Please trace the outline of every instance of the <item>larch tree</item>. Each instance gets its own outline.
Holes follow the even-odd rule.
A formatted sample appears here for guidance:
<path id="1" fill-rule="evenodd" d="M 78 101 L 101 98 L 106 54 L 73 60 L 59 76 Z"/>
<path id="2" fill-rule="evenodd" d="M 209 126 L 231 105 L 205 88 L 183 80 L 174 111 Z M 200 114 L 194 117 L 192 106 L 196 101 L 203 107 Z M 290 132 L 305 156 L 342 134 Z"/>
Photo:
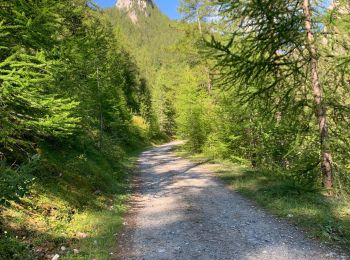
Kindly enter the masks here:
<path id="1" fill-rule="evenodd" d="M 319 57 L 316 38 L 322 33 L 323 27 L 319 18 L 324 10 L 315 1 L 311 5 L 309 0 L 258 0 L 240 1 L 218 0 L 209 2 L 213 11 L 212 16 L 222 25 L 212 29 L 207 36 L 207 44 L 209 48 L 209 52 L 217 61 L 217 66 L 221 71 L 221 85 L 225 90 L 236 86 L 236 92 L 243 102 L 250 102 L 254 100 L 271 100 L 267 105 L 272 107 L 271 111 L 283 115 L 282 109 L 290 109 L 298 103 L 304 111 L 313 106 L 318 123 L 319 133 L 319 142 L 320 164 L 323 177 L 323 185 L 329 192 L 333 185 L 332 159 L 329 142 L 327 120 L 327 106 L 324 100 L 324 94 L 320 77 L 320 68 L 317 63 Z M 313 95 L 313 105 L 309 104 Z"/>
<path id="2" fill-rule="evenodd" d="M 306 47 L 308 51 L 309 55 L 310 72 L 311 82 L 314 99 L 316 106 L 316 116 L 318 121 L 320 134 L 320 141 L 321 165 L 321 169 L 323 176 L 323 185 L 327 190 L 331 190 L 333 186 L 332 161 L 331 153 L 328 141 L 329 137 L 328 138 L 327 110 L 326 104 L 324 103 L 323 96 L 323 91 L 322 86 L 320 81 L 318 59 L 318 55 L 316 46 L 315 39 L 313 32 L 312 15 L 311 11 L 310 0 L 303 0 L 303 8 L 305 19 L 305 30 L 307 35 L 306 39 Z"/>

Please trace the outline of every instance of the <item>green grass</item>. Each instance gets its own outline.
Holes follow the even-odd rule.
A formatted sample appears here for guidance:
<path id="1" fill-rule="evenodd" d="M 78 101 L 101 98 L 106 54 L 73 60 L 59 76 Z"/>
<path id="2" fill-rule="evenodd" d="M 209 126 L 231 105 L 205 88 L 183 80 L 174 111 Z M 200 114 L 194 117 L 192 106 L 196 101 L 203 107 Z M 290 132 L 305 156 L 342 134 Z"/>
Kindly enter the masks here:
<path id="1" fill-rule="evenodd" d="M 348 251 L 350 250 L 350 213 L 349 200 L 345 198 L 324 196 L 321 191 L 306 189 L 279 175 L 269 172 L 264 172 L 255 170 L 226 161 L 218 161 L 212 160 L 208 167 L 217 174 L 218 177 L 226 183 L 229 187 L 255 202 L 269 212 L 279 217 L 287 219 L 290 223 L 295 224 L 307 231 L 308 236 L 343 248 Z M 181 150 L 178 154 L 195 161 L 206 161 L 205 155 L 191 155 Z"/>
<path id="2" fill-rule="evenodd" d="M 36 180 L 29 195 L 17 203 L 12 203 L 11 207 L 1 208 L 0 227 L 0 260 L 25 259 L 31 259 L 35 256 L 41 259 L 50 255 L 60 254 L 60 259 L 109 259 L 116 248 L 116 235 L 120 230 L 123 224 L 123 216 L 127 210 L 127 201 L 131 193 L 130 180 L 137 156 L 145 146 L 141 143 L 137 146 L 123 148 L 112 143 L 106 144 L 104 151 L 99 151 L 94 145 L 73 142 L 58 144 L 42 145 L 39 151 L 41 157 L 39 169 L 35 174 Z M 74 254 L 73 249 L 78 249 L 79 254 Z M 60 249 L 65 246 L 65 250 Z"/>

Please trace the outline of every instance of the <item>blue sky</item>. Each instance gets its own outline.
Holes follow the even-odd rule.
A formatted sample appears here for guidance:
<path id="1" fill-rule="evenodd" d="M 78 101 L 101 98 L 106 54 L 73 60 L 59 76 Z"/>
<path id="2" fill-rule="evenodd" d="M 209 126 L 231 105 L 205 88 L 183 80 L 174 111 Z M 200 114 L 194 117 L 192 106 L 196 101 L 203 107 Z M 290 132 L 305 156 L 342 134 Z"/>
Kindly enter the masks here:
<path id="1" fill-rule="evenodd" d="M 181 15 L 177 12 L 177 8 L 179 4 L 180 0 L 154 0 L 155 2 L 164 14 L 165 14 L 172 19 L 179 19 Z M 118 0 L 93 0 L 102 7 L 105 8 L 111 7 L 115 5 L 117 1 Z M 331 1 L 331 0 L 323 0 L 323 4 L 328 7 Z"/>
<path id="2" fill-rule="evenodd" d="M 177 11 L 177 7 L 179 3 L 179 0 L 154 0 L 155 2 L 162 11 L 162 12 L 168 16 L 173 19 L 178 19 L 180 16 Z M 102 7 L 105 8 L 114 6 L 116 2 L 116 0 L 93 0 Z"/>

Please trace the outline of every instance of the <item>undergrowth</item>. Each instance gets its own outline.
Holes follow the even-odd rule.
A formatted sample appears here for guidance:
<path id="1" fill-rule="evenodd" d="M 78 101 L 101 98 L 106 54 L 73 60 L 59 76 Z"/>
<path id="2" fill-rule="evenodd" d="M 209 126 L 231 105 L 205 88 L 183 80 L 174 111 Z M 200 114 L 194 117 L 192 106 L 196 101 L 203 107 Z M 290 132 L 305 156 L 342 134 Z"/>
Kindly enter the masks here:
<path id="1" fill-rule="evenodd" d="M 33 173 L 34 181 L 27 196 L 0 208 L 0 260 L 50 259 L 57 254 L 62 259 L 110 259 L 115 252 L 117 242 L 116 235 L 123 225 L 123 215 L 127 209 L 126 203 L 131 193 L 129 182 L 137 156 L 147 145 L 141 137 L 134 140 L 128 140 L 130 145 L 119 143 L 106 138 L 101 149 L 98 149 L 96 145 L 83 139 L 66 142 L 46 142 L 37 151 L 40 158 L 35 173 Z"/>

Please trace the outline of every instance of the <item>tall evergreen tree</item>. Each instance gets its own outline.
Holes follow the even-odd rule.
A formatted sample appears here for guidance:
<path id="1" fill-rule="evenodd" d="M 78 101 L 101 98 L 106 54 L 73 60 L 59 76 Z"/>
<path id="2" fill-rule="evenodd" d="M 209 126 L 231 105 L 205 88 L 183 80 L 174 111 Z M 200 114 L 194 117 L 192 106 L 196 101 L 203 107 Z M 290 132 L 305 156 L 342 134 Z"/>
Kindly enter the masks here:
<path id="1" fill-rule="evenodd" d="M 310 7 L 309 1 L 299 2 L 284 0 L 275 1 L 267 0 L 256 0 L 232 3 L 231 1 L 222 0 L 211 2 L 219 12 L 213 14 L 225 25 L 220 29 L 216 28 L 216 35 L 222 36 L 213 36 L 208 45 L 217 52 L 213 53 L 218 61 L 218 66 L 222 68 L 221 84 L 226 87 L 237 86 L 237 92 L 246 102 L 254 99 L 267 97 L 275 111 L 280 113 L 281 104 L 291 107 L 297 100 L 304 99 L 304 105 L 310 101 L 310 96 L 314 95 L 314 108 L 319 125 L 320 137 L 320 163 L 323 175 L 323 183 L 326 189 L 332 189 L 332 163 L 327 131 L 326 114 L 327 109 L 322 97 L 323 93 L 319 77 L 318 56 L 314 34 L 320 35 L 322 28 L 321 24 L 312 24 L 312 22 L 320 19 L 311 12 L 320 6 Z M 309 93 L 305 92 L 309 83 L 313 92 Z"/>
<path id="2" fill-rule="evenodd" d="M 55 40 L 51 40 L 57 28 L 55 21 L 55 14 L 47 3 L 28 1 L 1 3 L 4 7 L 1 12 L 2 21 L 0 26 L 1 48 L 1 59 L 0 63 L 1 73 L 0 97 L 3 110 L 1 114 L 1 152 L 9 157 L 8 152 L 14 152 L 23 153 L 31 146 L 36 143 L 38 138 L 44 138 L 50 136 L 62 137 L 72 134 L 79 122 L 79 116 L 74 115 L 74 110 L 79 103 L 56 92 L 54 80 L 54 66 L 58 65 L 56 61 L 49 58 L 49 53 L 44 49 Z"/>

